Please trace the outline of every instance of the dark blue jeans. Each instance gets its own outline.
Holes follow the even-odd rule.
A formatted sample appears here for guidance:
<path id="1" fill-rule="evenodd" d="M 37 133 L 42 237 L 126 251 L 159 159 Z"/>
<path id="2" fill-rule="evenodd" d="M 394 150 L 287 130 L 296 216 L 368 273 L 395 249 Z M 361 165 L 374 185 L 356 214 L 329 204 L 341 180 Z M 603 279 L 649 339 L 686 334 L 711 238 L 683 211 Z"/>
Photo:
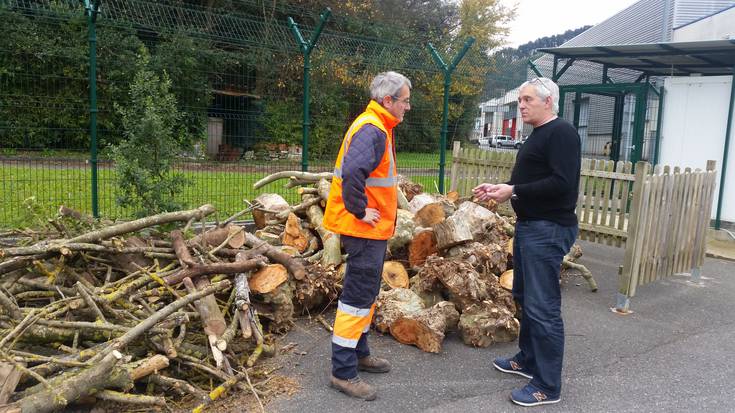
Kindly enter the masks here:
<path id="1" fill-rule="evenodd" d="M 383 264 L 386 252 L 387 240 L 376 240 L 340 235 L 342 247 L 348 255 L 342 291 L 338 302 L 362 310 L 370 309 L 379 294 Z M 363 358 L 370 355 L 367 339 L 368 331 L 363 331 L 354 347 L 332 342 L 332 374 L 336 377 L 344 380 L 354 378 L 357 374 L 358 358 Z"/>
<path id="2" fill-rule="evenodd" d="M 552 397 L 557 397 L 561 390 L 561 376 L 564 346 L 564 329 L 561 314 L 561 295 L 559 282 L 561 263 L 577 237 L 578 229 L 577 225 L 568 227 L 544 220 L 518 221 L 515 228 L 513 263 L 514 272 L 513 295 L 522 308 L 522 317 L 520 321 L 519 352 L 515 357 L 516 361 L 527 368 L 533 375 L 531 383 Z"/>

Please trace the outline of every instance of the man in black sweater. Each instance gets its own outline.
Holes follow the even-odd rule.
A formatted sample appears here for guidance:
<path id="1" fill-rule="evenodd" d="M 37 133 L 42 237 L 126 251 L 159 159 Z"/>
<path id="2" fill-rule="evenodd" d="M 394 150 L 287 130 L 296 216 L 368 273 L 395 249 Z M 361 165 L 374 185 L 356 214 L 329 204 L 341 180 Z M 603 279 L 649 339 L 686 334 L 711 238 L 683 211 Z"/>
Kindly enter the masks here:
<path id="1" fill-rule="evenodd" d="M 514 241 L 513 262 L 514 275 L 513 294 L 522 309 L 519 343 L 520 352 L 509 358 L 497 357 L 492 364 L 499 370 L 531 379 L 527 386 L 511 391 L 511 402 L 525 406 L 557 403 L 560 399 L 564 338 L 559 279 L 562 260 L 573 244 L 578 232 L 577 218 L 575 211 L 578 192 L 581 162 L 581 145 L 578 133 L 570 123 L 557 117 L 559 94 L 558 86 L 548 78 L 535 78 L 521 85 L 518 102 L 523 121 L 535 128 L 518 152 L 510 181 L 504 184 L 482 184 L 473 189 L 474 195 L 481 200 L 492 199 L 500 203 L 510 199 L 517 218 Z"/>

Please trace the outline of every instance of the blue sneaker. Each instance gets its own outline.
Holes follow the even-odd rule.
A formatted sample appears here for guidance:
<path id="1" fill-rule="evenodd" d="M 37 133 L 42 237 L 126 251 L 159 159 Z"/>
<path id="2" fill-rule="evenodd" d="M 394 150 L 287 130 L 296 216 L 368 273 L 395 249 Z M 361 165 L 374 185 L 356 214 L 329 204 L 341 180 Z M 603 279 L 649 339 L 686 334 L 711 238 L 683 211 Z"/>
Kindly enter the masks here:
<path id="1" fill-rule="evenodd" d="M 512 390 L 510 398 L 513 403 L 523 406 L 530 407 L 548 404 L 558 403 L 560 400 L 560 396 L 552 397 L 530 384 L 529 384 L 519 389 Z"/>
<path id="2" fill-rule="evenodd" d="M 512 358 L 507 358 L 497 357 L 493 362 L 494 367 L 500 371 L 507 373 L 519 375 L 528 379 L 532 379 L 533 377 L 530 371 L 529 371 L 518 363 Z"/>

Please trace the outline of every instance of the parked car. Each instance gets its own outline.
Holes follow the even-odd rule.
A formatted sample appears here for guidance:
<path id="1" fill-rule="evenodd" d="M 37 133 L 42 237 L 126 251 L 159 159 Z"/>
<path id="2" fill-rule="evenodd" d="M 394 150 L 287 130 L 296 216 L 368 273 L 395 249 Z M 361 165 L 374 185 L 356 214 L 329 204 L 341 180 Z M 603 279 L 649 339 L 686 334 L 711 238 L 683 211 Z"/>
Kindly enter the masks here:
<path id="1" fill-rule="evenodd" d="M 489 144 L 489 138 L 485 137 L 482 137 L 477 140 L 479 146 L 488 146 Z"/>
<path id="2" fill-rule="evenodd" d="M 490 143 L 490 146 L 495 147 L 511 147 L 520 148 L 520 142 L 515 141 L 512 136 L 506 135 L 494 135 Z"/>

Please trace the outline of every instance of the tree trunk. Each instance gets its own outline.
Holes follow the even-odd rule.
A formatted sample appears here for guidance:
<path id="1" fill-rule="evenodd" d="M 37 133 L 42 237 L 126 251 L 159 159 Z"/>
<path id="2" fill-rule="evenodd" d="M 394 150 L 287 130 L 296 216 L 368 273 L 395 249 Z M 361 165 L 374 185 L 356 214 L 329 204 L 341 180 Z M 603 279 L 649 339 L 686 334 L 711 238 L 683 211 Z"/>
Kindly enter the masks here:
<path id="1" fill-rule="evenodd" d="M 442 283 L 449 292 L 451 301 L 456 304 L 459 310 L 462 311 L 474 303 L 487 299 L 489 295 L 489 284 L 467 263 L 457 260 L 440 257 L 430 257 L 421 271 L 426 274 L 431 273 Z"/>
<path id="2" fill-rule="evenodd" d="M 339 265 L 342 261 L 340 240 L 339 235 L 327 230 L 323 225 L 323 212 L 320 206 L 316 205 L 311 205 L 306 212 L 310 222 L 317 232 L 322 241 L 323 251 L 320 262 L 325 268 Z M 306 200 L 313 199 L 314 195 L 304 195 L 302 199 Z"/>
<path id="3" fill-rule="evenodd" d="M 515 340 L 518 336 L 520 329 L 520 325 L 511 312 L 504 308 L 496 305 L 489 301 L 475 304 L 464 310 L 460 317 L 459 322 L 459 330 L 464 343 L 470 345 L 477 347 L 486 347 L 494 343 L 509 342 Z"/>
<path id="4" fill-rule="evenodd" d="M 237 249 L 244 245 L 245 237 L 243 228 L 235 225 L 230 225 L 220 228 L 215 228 L 204 232 L 192 238 L 188 243 L 190 244 L 200 245 L 205 248 L 210 247 L 214 248 L 219 246 L 226 241 L 227 242 L 226 247 Z"/>
<path id="5" fill-rule="evenodd" d="M 387 333 L 394 321 L 401 317 L 418 312 L 424 309 L 423 303 L 420 297 L 411 290 L 403 288 L 398 288 L 390 290 L 381 291 L 376 301 L 376 307 L 373 322 L 377 330 L 383 333 Z"/>
<path id="6" fill-rule="evenodd" d="M 270 193 L 262 194 L 255 198 L 253 203 L 255 207 L 252 212 L 254 222 L 257 228 L 261 229 L 265 227 L 267 222 L 273 219 L 278 212 L 289 210 L 290 206 L 286 200 L 281 195 Z"/>
<path id="7" fill-rule="evenodd" d="M 473 240 L 473 236 L 466 222 L 459 215 L 455 214 L 446 219 L 442 222 L 434 226 L 433 228 L 437 241 L 437 249 L 442 250 L 471 241 Z"/>
<path id="8" fill-rule="evenodd" d="M 386 261 L 383 266 L 382 279 L 385 284 L 392 289 L 399 288 L 408 288 L 409 284 L 409 279 L 408 274 L 402 263 L 397 261 Z"/>
<path id="9" fill-rule="evenodd" d="M 392 336 L 402 343 L 415 345 L 422 350 L 428 352 L 436 353 L 440 352 L 442 343 L 446 332 L 455 328 L 459 319 L 459 315 L 453 303 L 443 301 L 430 308 L 398 318 L 390 327 L 390 332 Z"/>
<path id="10" fill-rule="evenodd" d="M 280 264 L 269 264 L 259 270 L 252 275 L 249 280 L 249 286 L 251 291 L 260 294 L 264 294 L 272 292 L 282 284 L 288 280 L 288 274 L 286 268 Z"/>
<path id="11" fill-rule="evenodd" d="M 429 228 L 443 221 L 446 217 L 444 209 L 441 203 L 436 202 L 434 203 L 427 204 L 415 213 L 414 220 L 417 226 L 422 227 Z"/>
<path id="12" fill-rule="evenodd" d="M 412 268 L 417 268 L 423 265 L 427 257 L 438 253 L 436 238 L 433 229 L 428 228 L 419 231 L 415 234 L 409 246 L 409 263 Z"/>
<path id="13" fill-rule="evenodd" d="M 499 278 L 499 282 L 501 286 L 505 289 L 509 291 L 512 291 L 513 283 L 513 269 L 511 269 L 502 273 L 502 274 Z"/>
<path id="14" fill-rule="evenodd" d="M 256 237 L 255 235 L 249 233 L 245 233 L 245 244 L 256 252 L 263 255 L 273 262 L 281 264 L 286 267 L 289 273 L 293 275 L 296 280 L 303 280 L 306 276 L 306 271 L 302 260 L 294 258 L 283 252 L 279 249 L 270 245 Z"/>
<path id="15" fill-rule="evenodd" d="M 309 241 L 313 236 L 302 228 L 301 221 L 294 213 L 290 213 L 287 219 L 285 227 L 281 237 L 281 243 L 285 246 L 291 246 L 297 249 L 299 253 L 303 253 L 309 245 Z"/>
<path id="16" fill-rule="evenodd" d="M 508 268 L 507 254 L 504 249 L 497 244 L 484 244 L 477 242 L 472 242 L 450 248 L 445 255 L 447 257 L 457 259 L 470 265 L 479 273 L 483 275 L 500 275 Z"/>

